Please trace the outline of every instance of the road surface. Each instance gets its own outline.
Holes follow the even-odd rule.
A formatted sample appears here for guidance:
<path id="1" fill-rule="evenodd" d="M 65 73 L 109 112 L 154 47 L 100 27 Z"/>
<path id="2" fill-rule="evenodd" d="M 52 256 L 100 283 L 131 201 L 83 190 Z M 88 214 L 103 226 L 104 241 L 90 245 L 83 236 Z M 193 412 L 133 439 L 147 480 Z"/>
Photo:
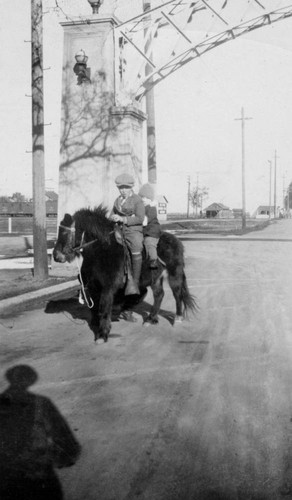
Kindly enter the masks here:
<path id="1" fill-rule="evenodd" d="M 143 327 L 141 315 L 137 313 L 138 323 L 114 322 L 108 344 L 95 344 L 88 323 L 88 310 L 80 308 L 73 299 L 48 304 L 46 308 L 23 312 L 1 320 L 1 340 L 0 393 L 9 386 L 4 376 L 8 368 L 22 364 L 32 367 L 38 375 L 38 380 L 30 390 L 51 400 L 67 422 L 82 448 L 82 453 L 74 466 L 56 471 L 66 500 L 263 500 L 292 499 L 292 220 L 281 220 L 262 231 L 243 237 L 227 238 L 185 238 L 186 269 L 190 290 L 196 296 L 200 309 L 197 316 L 173 327 L 171 323 L 175 303 L 167 287 L 159 326 Z M 146 311 L 152 299 L 149 292 L 143 306 Z"/>

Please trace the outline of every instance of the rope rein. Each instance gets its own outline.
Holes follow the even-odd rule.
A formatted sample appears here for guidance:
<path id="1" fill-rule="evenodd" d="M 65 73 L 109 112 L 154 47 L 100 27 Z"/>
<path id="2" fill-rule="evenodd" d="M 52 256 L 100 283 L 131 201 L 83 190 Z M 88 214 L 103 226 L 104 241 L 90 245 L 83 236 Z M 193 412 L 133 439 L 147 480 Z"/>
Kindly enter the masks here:
<path id="1" fill-rule="evenodd" d="M 99 240 L 96 238 L 93 240 L 89 242 L 83 243 L 84 237 L 85 232 L 83 232 L 81 242 L 79 246 L 78 247 L 74 247 L 73 250 L 76 252 L 80 251 L 81 253 L 83 249 L 89 246 Z M 115 232 L 114 230 L 110 232 L 109 235 L 113 234 Z"/>
<path id="2" fill-rule="evenodd" d="M 87 295 L 82 277 L 81 269 L 82 265 L 81 267 L 79 263 L 79 258 L 77 258 L 76 261 L 77 262 L 78 274 L 80 278 L 81 287 L 83 296 L 85 300 L 87 307 L 90 309 L 94 307 L 94 302 L 91 296 L 89 296 L 89 300 L 88 302 Z M 85 232 L 82 233 L 81 242 L 79 246 L 80 247 L 73 248 L 74 252 L 78 252 L 79 251 L 81 253 L 83 249 L 90 245 L 98 240 L 99 239 L 95 239 L 89 242 L 83 244 Z M 115 232 L 113 231 L 112 231 L 108 234 L 112 234 Z"/>
<path id="3" fill-rule="evenodd" d="M 87 307 L 91 309 L 94 305 L 94 303 L 91 297 L 90 298 L 90 302 L 88 301 L 87 296 L 84 285 L 81 272 L 81 267 L 79 263 L 79 259 L 77 259 L 77 268 L 78 268 L 81 285 L 83 296 L 84 296 Z"/>
<path id="4" fill-rule="evenodd" d="M 74 232 L 76 231 L 75 227 L 65 226 L 61 224 L 59 224 L 59 228 L 60 227 L 70 232 Z"/>

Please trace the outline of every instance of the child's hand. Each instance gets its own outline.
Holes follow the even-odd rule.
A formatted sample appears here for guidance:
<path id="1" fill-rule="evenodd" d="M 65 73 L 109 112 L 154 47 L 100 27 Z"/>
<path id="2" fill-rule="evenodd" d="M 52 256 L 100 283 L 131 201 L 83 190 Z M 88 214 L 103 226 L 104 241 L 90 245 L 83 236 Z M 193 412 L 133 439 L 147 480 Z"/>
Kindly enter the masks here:
<path id="1" fill-rule="evenodd" d="M 124 217 L 121 216 L 117 214 L 113 214 L 111 217 L 111 219 L 115 222 L 122 222 L 123 224 L 124 220 Z"/>

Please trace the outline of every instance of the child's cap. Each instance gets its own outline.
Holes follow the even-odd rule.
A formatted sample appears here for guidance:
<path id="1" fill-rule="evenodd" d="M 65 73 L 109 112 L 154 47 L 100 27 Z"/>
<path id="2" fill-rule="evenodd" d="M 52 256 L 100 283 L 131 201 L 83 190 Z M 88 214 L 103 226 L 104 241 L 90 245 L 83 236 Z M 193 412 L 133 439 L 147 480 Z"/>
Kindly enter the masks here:
<path id="1" fill-rule="evenodd" d="M 140 197 L 144 197 L 148 198 L 152 200 L 154 199 L 154 190 L 151 185 L 147 183 L 147 184 L 142 185 L 138 193 Z"/>
<path id="2" fill-rule="evenodd" d="M 118 187 L 122 186 L 133 187 L 135 183 L 135 181 L 133 177 L 129 174 L 125 173 L 124 174 L 120 174 L 120 175 L 116 177 L 115 182 L 117 186 Z"/>

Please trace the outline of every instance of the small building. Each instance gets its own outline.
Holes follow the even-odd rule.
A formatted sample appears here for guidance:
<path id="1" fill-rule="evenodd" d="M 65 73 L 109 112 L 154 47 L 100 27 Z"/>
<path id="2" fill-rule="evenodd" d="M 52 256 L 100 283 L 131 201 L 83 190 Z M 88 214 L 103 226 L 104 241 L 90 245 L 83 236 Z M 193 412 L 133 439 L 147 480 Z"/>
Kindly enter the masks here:
<path id="1" fill-rule="evenodd" d="M 239 219 L 242 218 L 243 211 L 242 208 L 233 208 L 232 211 L 235 219 Z"/>
<path id="2" fill-rule="evenodd" d="M 15 217 L 33 217 L 33 201 L 13 201 L 9 199 L 6 201 L 0 201 L 0 216 Z M 47 217 L 57 217 L 58 200 L 58 196 L 55 192 L 51 191 L 46 191 L 45 195 L 46 213 Z"/>
<path id="3" fill-rule="evenodd" d="M 233 218 L 233 214 L 229 207 L 226 206 L 221 203 L 213 203 L 204 210 L 207 218 Z"/>
<path id="4" fill-rule="evenodd" d="M 263 219 L 267 219 L 271 217 L 274 218 L 274 208 L 273 206 L 265 205 L 260 205 L 256 210 L 253 215 L 254 218 Z"/>
<path id="5" fill-rule="evenodd" d="M 45 199 L 46 203 L 47 201 L 56 202 L 58 201 L 58 194 L 56 193 L 52 190 L 49 190 L 45 191 Z"/>

